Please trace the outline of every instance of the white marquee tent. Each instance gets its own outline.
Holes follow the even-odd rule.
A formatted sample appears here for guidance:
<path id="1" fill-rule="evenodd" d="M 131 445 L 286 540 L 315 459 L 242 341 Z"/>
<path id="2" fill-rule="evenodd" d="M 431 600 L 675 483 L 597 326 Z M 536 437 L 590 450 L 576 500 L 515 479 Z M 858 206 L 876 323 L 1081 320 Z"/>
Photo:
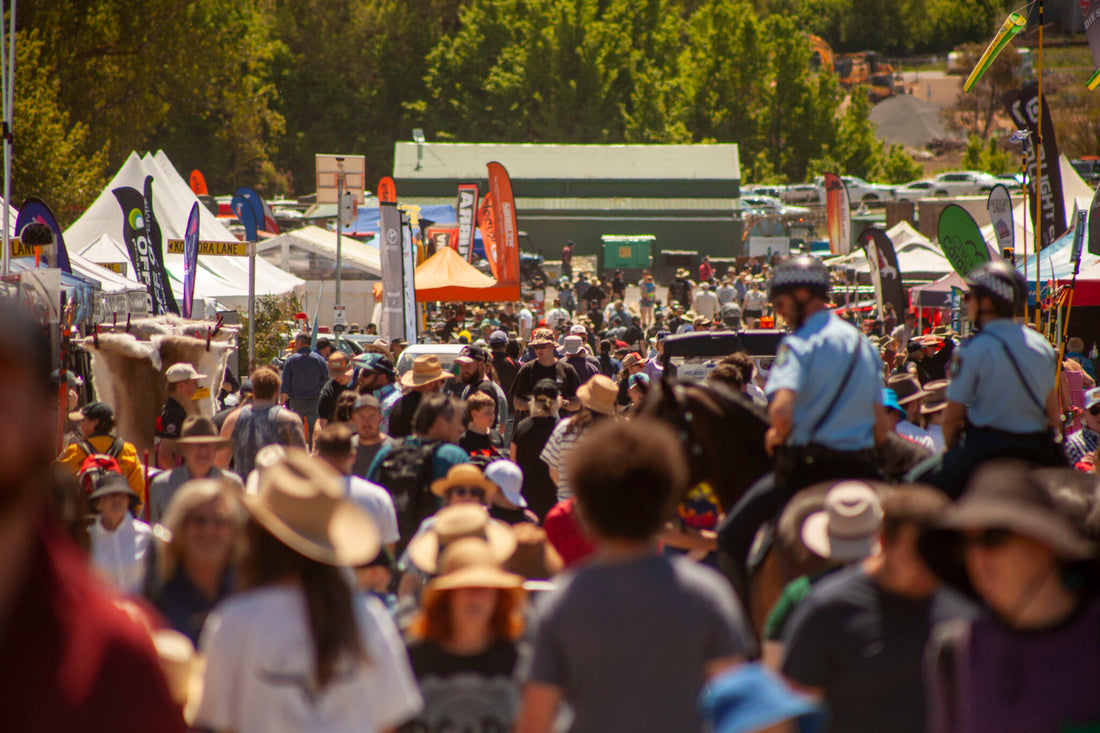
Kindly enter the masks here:
<path id="1" fill-rule="evenodd" d="M 885 232 L 893 243 L 902 277 L 905 281 L 935 279 L 951 271 L 951 267 L 939 247 L 922 235 L 906 221 L 901 221 Z M 854 248 L 848 256 L 829 261 L 830 266 L 837 266 L 857 272 L 870 274 L 870 265 L 861 248 Z"/>
<path id="2" fill-rule="evenodd" d="M 64 234 L 68 250 L 94 262 L 128 262 L 129 258 L 123 243 L 123 213 L 111 190 L 129 185 L 141 192 L 146 175 L 153 175 L 154 210 L 165 239 L 181 239 L 192 206 L 198 200 L 163 152 L 159 151 L 155 156 L 147 154 L 142 158 L 133 152 L 109 184 L 92 205 Z M 248 258 L 200 256 L 195 288 L 196 300 L 215 300 L 227 308 L 248 309 Z M 256 263 L 256 296 L 304 293 L 304 281 L 257 256 Z M 200 204 L 200 238 L 205 241 L 233 241 L 237 240 L 210 211 Z M 165 254 L 165 263 L 177 300 L 181 300 L 184 269 L 183 256 L 179 254 Z"/>

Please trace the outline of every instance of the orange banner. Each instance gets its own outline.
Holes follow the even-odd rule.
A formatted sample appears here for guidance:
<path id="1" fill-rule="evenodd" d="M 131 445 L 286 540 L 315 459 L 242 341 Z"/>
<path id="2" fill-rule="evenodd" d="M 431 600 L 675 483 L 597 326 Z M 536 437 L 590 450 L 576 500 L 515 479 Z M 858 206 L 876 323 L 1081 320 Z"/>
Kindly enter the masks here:
<path id="1" fill-rule="evenodd" d="M 209 195 L 206 182 L 202 173 L 197 168 L 190 173 L 189 184 L 191 189 L 196 196 L 203 195 Z"/>
<path id="2" fill-rule="evenodd" d="M 483 197 L 478 210 L 478 227 L 481 232 L 486 258 L 490 265 L 494 278 L 501 281 L 501 272 L 498 260 L 499 252 L 496 221 L 497 213 L 494 194 L 490 191 Z"/>
<path id="3" fill-rule="evenodd" d="M 391 177 L 385 176 L 379 180 L 377 188 L 377 197 L 380 203 L 386 202 L 397 203 L 396 184 Z"/>
<path id="4" fill-rule="evenodd" d="M 510 178 L 504 166 L 496 162 L 489 162 L 488 167 L 490 193 L 493 199 L 494 219 L 498 256 L 497 260 L 499 269 L 494 271 L 501 283 L 516 283 L 520 282 L 518 227 L 513 194 Z"/>

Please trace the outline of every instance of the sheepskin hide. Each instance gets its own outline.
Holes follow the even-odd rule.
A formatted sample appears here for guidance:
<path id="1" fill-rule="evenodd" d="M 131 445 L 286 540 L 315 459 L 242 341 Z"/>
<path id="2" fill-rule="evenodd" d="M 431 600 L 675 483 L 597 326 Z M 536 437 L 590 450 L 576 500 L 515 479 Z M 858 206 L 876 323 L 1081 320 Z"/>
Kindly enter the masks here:
<path id="1" fill-rule="evenodd" d="M 236 350 L 235 345 L 222 338 L 214 338 L 207 350 L 204 325 L 201 338 L 173 334 L 180 329 L 177 324 L 171 324 L 162 331 L 153 319 L 132 322 L 130 333 L 100 333 L 98 348 L 92 338 L 85 339 L 83 345 L 92 355 L 93 381 L 98 398 L 115 408 L 118 425 L 118 434 L 135 445 L 139 452 L 153 447 L 155 422 L 167 397 L 166 370 L 174 364 L 184 362 L 191 363 L 199 373 L 207 375 L 202 383 L 210 392 L 210 396 L 184 405 L 189 414 L 212 416 L 225 367 L 229 358 Z M 228 335 L 236 342 L 236 329 L 229 329 Z M 147 340 L 139 339 L 136 333 L 147 335 Z"/>

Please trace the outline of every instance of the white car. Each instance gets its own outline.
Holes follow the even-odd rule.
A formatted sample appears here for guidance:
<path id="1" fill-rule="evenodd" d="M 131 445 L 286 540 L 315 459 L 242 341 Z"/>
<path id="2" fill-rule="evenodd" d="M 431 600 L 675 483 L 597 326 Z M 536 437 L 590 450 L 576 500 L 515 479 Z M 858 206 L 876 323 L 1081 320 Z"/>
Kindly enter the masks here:
<path id="1" fill-rule="evenodd" d="M 823 198 L 823 191 L 817 186 L 813 184 L 798 184 L 796 185 L 788 185 L 781 190 L 779 198 L 786 203 L 811 203 L 818 204 Z"/>
<path id="2" fill-rule="evenodd" d="M 863 203 L 892 200 L 894 188 L 890 186 L 870 183 L 860 178 L 852 176 L 839 176 L 845 184 L 848 192 L 850 204 L 854 206 Z M 824 176 L 819 176 L 814 179 L 814 184 L 820 188 L 820 203 L 825 204 Z"/>
<path id="3" fill-rule="evenodd" d="M 932 181 L 932 196 L 964 196 L 988 194 L 998 182 L 996 178 L 986 173 L 974 171 L 958 171 L 938 174 Z"/>
<path id="4" fill-rule="evenodd" d="M 801 217 L 806 216 L 811 212 L 808 208 L 800 206 L 794 206 L 786 204 L 774 197 L 761 195 L 743 195 L 741 199 L 742 209 L 758 215 L 788 217 Z"/>
<path id="5" fill-rule="evenodd" d="M 931 196 L 934 183 L 928 180 L 917 180 L 894 189 L 894 200 L 915 202 L 922 198 Z"/>

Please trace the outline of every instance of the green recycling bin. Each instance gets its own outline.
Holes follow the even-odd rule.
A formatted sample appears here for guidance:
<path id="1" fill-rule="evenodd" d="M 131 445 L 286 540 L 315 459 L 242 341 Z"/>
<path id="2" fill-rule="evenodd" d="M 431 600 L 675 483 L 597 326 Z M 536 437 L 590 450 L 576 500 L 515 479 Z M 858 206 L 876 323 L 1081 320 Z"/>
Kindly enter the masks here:
<path id="1" fill-rule="evenodd" d="M 602 255 L 600 260 L 601 268 L 601 273 L 605 271 L 623 270 L 627 275 L 638 274 L 643 270 L 650 268 L 652 263 L 652 255 L 656 240 L 655 235 L 601 235 Z"/>

